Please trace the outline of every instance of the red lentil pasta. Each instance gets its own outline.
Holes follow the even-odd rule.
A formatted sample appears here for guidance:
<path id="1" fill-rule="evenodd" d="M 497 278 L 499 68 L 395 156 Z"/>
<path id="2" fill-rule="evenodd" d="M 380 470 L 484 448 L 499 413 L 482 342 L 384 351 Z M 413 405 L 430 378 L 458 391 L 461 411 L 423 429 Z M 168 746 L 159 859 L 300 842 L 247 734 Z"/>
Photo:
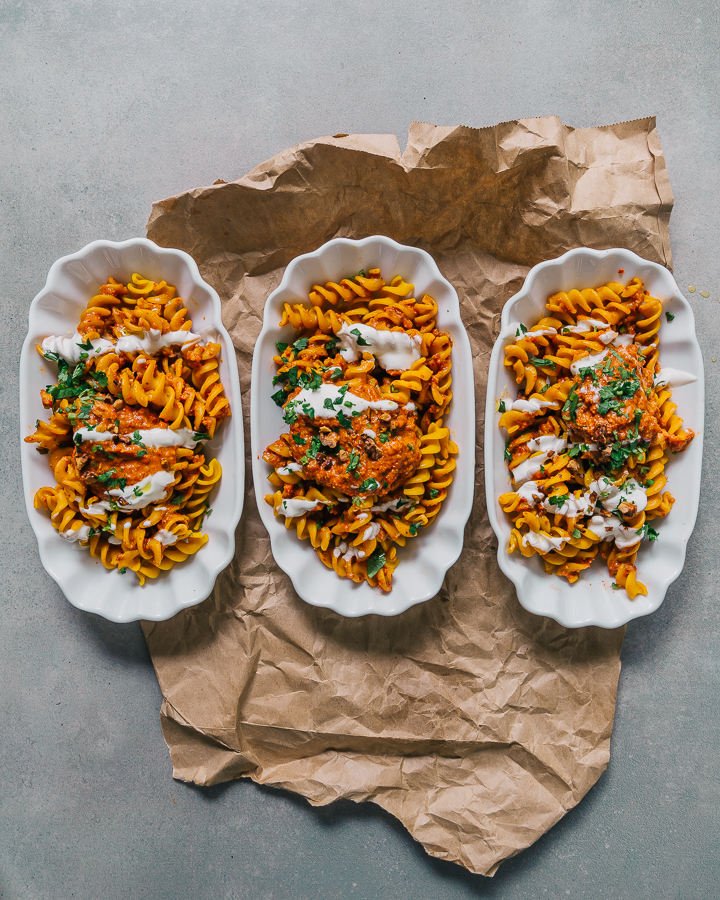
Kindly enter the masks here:
<path id="1" fill-rule="evenodd" d="M 209 514 L 208 496 L 222 475 L 218 461 L 205 459 L 201 444 L 213 437 L 222 420 L 231 414 L 218 371 L 219 343 L 202 343 L 174 286 L 135 275 L 124 285 L 110 278 L 90 300 L 72 337 L 49 336 L 37 351 L 58 367 L 58 382 L 41 392 L 43 406 L 50 411 L 49 421 L 38 420 L 35 433 L 25 439 L 47 457 L 57 484 L 37 490 L 34 506 L 48 511 L 53 526 L 68 542 L 78 542 L 107 568 L 135 574 L 141 585 L 197 552 L 209 539 L 201 531 L 204 517 Z"/>
<path id="2" fill-rule="evenodd" d="M 312 287 L 308 303 L 285 304 L 281 325 L 291 324 L 298 336 L 292 344 L 278 343 L 274 384 L 281 385 L 273 397 L 290 429 L 268 447 L 262 457 L 272 468 L 269 480 L 275 490 L 264 499 L 302 541 L 308 539 L 323 563 L 342 577 L 391 591 L 393 571 L 399 563 L 397 549 L 429 527 L 439 512 L 453 477 L 457 449 L 444 422 L 451 399 L 451 337 L 436 327 L 437 304 L 430 296 L 414 297 L 414 285 L 396 276 L 386 283 L 377 268 L 338 281 Z"/>
<path id="3" fill-rule="evenodd" d="M 670 454 L 683 451 L 695 434 L 684 426 L 671 399 L 671 383 L 683 384 L 683 374 L 659 367 L 659 345 L 663 308 L 662 301 L 649 295 L 639 277 L 624 285 L 614 281 L 600 287 L 553 294 L 546 303 L 548 314 L 529 328 L 520 323 L 513 341 L 505 346 L 505 366 L 514 372 L 519 398 L 499 401 L 500 427 L 507 431 L 506 457 L 515 489 L 501 495 L 498 502 L 513 523 L 508 550 L 529 557 L 540 554 L 547 572 L 575 581 L 598 555 L 605 559 L 616 589 L 624 589 L 632 600 L 648 590 L 637 578 L 636 559 L 643 540 L 657 541 L 658 533 L 650 523 L 669 514 L 675 499 L 666 488 L 665 466 Z M 666 312 L 667 324 L 675 317 Z"/>

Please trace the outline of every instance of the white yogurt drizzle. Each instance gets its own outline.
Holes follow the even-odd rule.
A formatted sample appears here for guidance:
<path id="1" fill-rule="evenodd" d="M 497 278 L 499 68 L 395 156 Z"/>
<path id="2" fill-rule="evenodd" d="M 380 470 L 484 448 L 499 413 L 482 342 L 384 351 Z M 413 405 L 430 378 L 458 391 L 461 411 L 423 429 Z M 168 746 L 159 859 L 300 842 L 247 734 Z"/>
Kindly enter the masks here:
<path id="1" fill-rule="evenodd" d="M 614 540 L 618 549 L 625 549 L 639 542 L 642 536 L 637 533 L 638 529 L 622 525 L 619 520 L 611 517 L 607 519 L 599 515 L 593 517 L 586 528 L 601 539 L 601 541 L 609 541 Z"/>
<path id="2" fill-rule="evenodd" d="M 81 358 L 93 358 L 109 352 L 124 352 L 128 353 L 141 352 L 152 354 L 166 347 L 176 345 L 190 346 L 200 340 L 200 336 L 189 331 L 181 330 L 163 334 L 157 329 L 151 329 L 141 335 L 122 335 L 116 342 L 103 338 L 90 339 L 91 349 L 79 346 L 88 343 L 87 339 L 77 332 L 70 337 L 56 336 L 48 336 L 42 342 L 43 353 L 54 353 L 70 362 L 79 362 Z"/>
<path id="3" fill-rule="evenodd" d="M 363 351 L 373 355 L 380 366 L 387 370 L 407 370 L 422 356 L 422 343 L 420 337 L 409 335 L 403 331 L 379 330 L 367 325 L 344 323 L 337 334 L 340 344 L 339 353 L 348 364 L 361 358 Z M 364 342 L 359 344 L 359 339 Z"/>
<path id="4" fill-rule="evenodd" d="M 609 479 L 603 477 L 593 482 L 589 486 L 590 492 L 596 493 L 601 504 L 606 510 L 615 511 L 623 501 L 634 504 L 638 513 L 645 509 L 648 501 L 646 492 L 636 480 L 632 478 L 627 479 L 620 487 L 615 486 Z"/>
<path id="5" fill-rule="evenodd" d="M 567 441 L 563 438 L 557 437 L 554 435 L 542 435 L 527 442 L 527 446 L 530 451 L 550 451 L 559 452 L 567 446 Z"/>
<path id="6" fill-rule="evenodd" d="M 292 462 L 285 466 L 281 466 L 276 469 L 277 474 L 286 476 L 290 475 L 294 473 L 302 473 L 302 467 L 299 463 Z"/>
<path id="7" fill-rule="evenodd" d="M 355 556 L 360 557 L 360 555 L 365 556 L 364 551 L 360 551 L 353 547 L 348 547 L 346 542 L 342 541 L 338 546 L 333 549 L 333 556 L 338 559 L 341 555 L 344 560 L 351 561 Z"/>
<path id="8" fill-rule="evenodd" d="M 548 407 L 554 407 L 558 408 L 558 401 L 554 401 L 540 400 L 536 398 L 518 399 L 514 401 L 504 400 L 506 411 L 516 410 L 517 411 L 534 413 L 540 411 L 540 409 Z"/>
<path id="9" fill-rule="evenodd" d="M 61 537 L 70 542 L 85 541 L 89 540 L 90 536 L 90 525 L 84 524 L 75 529 L 71 529 L 59 533 Z"/>
<path id="10" fill-rule="evenodd" d="M 654 386 L 678 387 L 698 381 L 698 377 L 687 372 L 669 367 L 664 367 L 656 372 L 654 378 Z"/>
<path id="11" fill-rule="evenodd" d="M 384 512 L 390 510 L 396 511 L 411 505 L 411 501 L 406 497 L 402 496 L 400 497 L 381 504 L 375 505 L 370 508 L 370 512 Z"/>
<path id="12" fill-rule="evenodd" d="M 177 345 L 190 346 L 200 340 L 200 335 L 195 334 L 188 330 L 175 331 L 163 333 L 158 329 L 151 329 L 140 336 L 134 334 L 121 336 L 115 345 L 115 351 L 128 353 L 141 352 L 151 355 L 166 347 Z"/>
<path id="13" fill-rule="evenodd" d="M 287 518 L 293 518 L 303 516 L 308 512 L 316 510 L 319 506 L 324 505 L 325 501 L 308 500 L 304 498 L 291 498 L 282 500 L 278 508 L 279 512 Z"/>
<path id="14" fill-rule="evenodd" d="M 588 355 L 576 360 L 571 364 L 570 368 L 573 375 L 578 375 L 580 370 L 586 368 L 593 368 L 601 362 L 607 355 L 609 351 L 606 349 L 595 355 Z"/>
<path id="15" fill-rule="evenodd" d="M 540 533 L 529 532 L 523 535 L 522 539 L 522 543 L 524 547 L 531 546 L 543 553 L 547 553 L 552 549 L 560 550 L 566 542 L 567 538 L 557 537 L 553 537 Z"/>
<path id="16" fill-rule="evenodd" d="M 510 470 L 512 476 L 515 484 L 522 484 L 527 481 L 538 472 L 551 455 L 551 451 L 543 451 L 522 461 L 515 467 Z"/>
<path id="17" fill-rule="evenodd" d="M 172 429 L 168 428 L 154 428 L 150 429 L 140 429 L 132 433 L 133 437 L 137 435 L 140 442 L 144 447 L 152 449 L 170 447 L 181 447 L 193 450 L 199 442 L 193 431 L 185 428 Z M 97 431 L 90 427 L 80 427 L 75 432 L 75 439 L 79 434 L 81 443 L 101 443 L 113 440 L 116 436 L 113 432 Z M 136 439 L 133 443 L 137 443 Z"/>
<path id="18" fill-rule="evenodd" d="M 46 337 L 42 342 L 43 354 L 54 353 L 70 362 L 79 362 L 81 357 L 92 358 L 106 353 L 114 348 L 113 342 L 100 338 L 91 340 L 92 349 L 89 350 L 79 346 L 87 343 L 86 338 L 76 332 L 72 337 L 53 336 Z"/>
<path id="19" fill-rule="evenodd" d="M 154 540 L 156 540 L 164 546 L 174 545 L 178 541 L 177 535 L 165 529 L 159 529 L 153 537 Z"/>
<path id="20" fill-rule="evenodd" d="M 163 471 L 159 471 L 145 478 L 133 485 L 129 485 L 123 489 L 112 489 L 107 492 L 111 497 L 119 499 L 115 503 L 122 509 L 140 509 L 159 500 L 165 499 L 168 487 L 175 481 L 175 474 Z M 92 515 L 97 515 L 104 511 L 112 509 L 111 501 L 99 500 L 88 507 L 87 512 Z"/>
<path id="21" fill-rule="evenodd" d="M 380 523 L 376 522 L 372 522 L 365 530 L 362 537 L 363 542 L 365 542 L 376 539 L 382 527 Z"/>
<path id="22" fill-rule="evenodd" d="M 303 389 L 284 406 L 286 410 L 293 409 L 298 414 L 307 415 L 311 418 L 321 418 L 328 419 L 336 417 L 341 410 L 347 417 L 364 412 L 369 409 L 388 411 L 398 409 L 398 404 L 393 401 L 385 400 L 373 401 L 367 400 L 348 391 L 341 393 L 341 388 L 329 383 L 323 383 L 317 390 Z M 332 404 L 332 409 L 325 405 L 325 400 L 330 400 Z"/>

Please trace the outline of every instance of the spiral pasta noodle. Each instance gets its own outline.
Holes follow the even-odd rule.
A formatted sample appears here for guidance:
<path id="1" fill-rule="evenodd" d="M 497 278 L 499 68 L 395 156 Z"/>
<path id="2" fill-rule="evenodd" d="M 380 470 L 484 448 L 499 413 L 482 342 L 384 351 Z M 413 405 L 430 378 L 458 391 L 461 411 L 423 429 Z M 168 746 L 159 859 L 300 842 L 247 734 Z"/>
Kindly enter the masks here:
<path id="1" fill-rule="evenodd" d="M 264 499 L 300 540 L 307 540 L 324 564 L 340 577 L 391 591 L 393 571 L 400 561 L 396 550 L 434 521 L 451 485 L 457 449 L 443 420 L 452 399 L 452 340 L 436 327 L 437 304 L 431 296 L 414 297 L 414 285 L 397 276 L 385 283 L 378 268 L 339 281 L 313 286 L 308 303 L 285 303 L 280 324 L 293 326 L 298 338 L 291 344 L 279 342 L 274 383 L 280 387 L 273 397 L 290 429 L 267 447 L 263 457 L 272 469 L 268 479 L 275 490 Z"/>
<path id="2" fill-rule="evenodd" d="M 514 339 L 504 347 L 505 365 L 513 373 L 518 389 L 518 399 L 503 398 L 498 402 L 499 424 L 507 433 L 505 456 L 515 488 L 499 496 L 500 507 L 513 523 L 507 551 L 542 557 L 545 571 L 575 582 L 598 555 L 605 560 L 615 588 L 625 590 L 631 600 L 648 589 L 637 577 L 636 559 L 643 540 L 657 541 L 659 534 L 649 523 L 670 513 L 675 498 L 665 489 L 668 454 L 682 452 L 695 435 L 677 415 L 670 388 L 673 377 L 682 384 L 694 378 L 683 373 L 664 374 L 659 364 L 659 340 L 663 309 L 662 300 L 651 296 L 637 277 L 626 285 L 613 281 L 596 288 L 558 292 L 547 299 L 547 314 L 529 329 L 518 322 Z M 668 324 L 675 317 L 666 312 Z"/>
<path id="3" fill-rule="evenodd" d="M 37 349 L 44 358 L 58 364 L 58 381 L 41 392 L 43 406 L 52 412 L 48 421 L 37 420 L 35 433 L 24 439 L 46 455 L 57 484 L 37 490 L 34 506 L 49 512 L 51 523 L 68 542 L 78 542 L 107 568 L 135 574 L 141 585 L 197 552 L 209 539 L 200 531 L 204 518 L 211 513 L 208 497 L 222 475 L 217 459 L 206 460 L 201 444 L 213 437 L 220 422 L 232 414 L 219 377 L 219 343 L 202 343 L 174 286 L 144 278 L 136 273 L 126 285 L 109 278 L 82 312 L 76 333 L 72 337 L 50 336 Z"/>

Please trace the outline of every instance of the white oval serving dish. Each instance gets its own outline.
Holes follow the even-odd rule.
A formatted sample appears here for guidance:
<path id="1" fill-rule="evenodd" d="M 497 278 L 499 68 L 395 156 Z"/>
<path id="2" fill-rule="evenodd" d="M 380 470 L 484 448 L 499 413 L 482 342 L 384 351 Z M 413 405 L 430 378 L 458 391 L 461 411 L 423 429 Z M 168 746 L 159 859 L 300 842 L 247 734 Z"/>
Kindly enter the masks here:
<path id="1" fill-rule="evenodd" d="M 273 554 L 278 565 L 289 575 L 298 594 L 307 602 L 352 617 L 372 614 L 394 616 L 414 605 L 434 597 L 440 589 L 447 569 L 456 561 L 462 549 L 464 528 L 472 507 L 475 459 L 475 407 L 471 347 L 460 316 L 458 296 L 450 283 L 444 279 L 430 254 L 417 248 L 405 246 L 381 235 L 358 240 L 333 239 L 314 252 L 297 257 L 288 265 L 280 285 L 266 301 L 262 329 L 254 350 L 251 389 L 251 445 L 253 478 L 260 516 L 270 535 Z M 308 294 L 315 282 L 321 284 L 378 266 L 386 279 L 398 274 L 415 285 L 416 295 L 430 294 L 438 303 L 437 327 L 451 335 L 453 342 L 453 401 L 445 422 L 459 448 L 454 479 L 440 513 L 427 531 L 400 550 L 401 562 L 394 571 L 392 592 L 386 593 L 365 583 L 359 584 L 340 578 L 323 564 L 308 541 L 299 541 L 294 528 L 286 529 L 284 519 L 276 517 L 263 497 L 274 490 L 266 478 L 272 470 L 262 459 L 262 452 L 286 429 L 281 409 L 272 402 L 275 341 L 294 341 L 295 331 L 290 325 L 279 327 L 284 302 L 309 304 Z"/>
<path id="2" fill-rule="evenodd" d="M 495 343 L 490 362 L 486 402 L 485 439 L 485 475 L 488 515 L 499 542 L 498 559 L 501 570 L 514 582 L 521 605 L 534 614 L 549 616 L 568 627 L 595 625 L 611 629 L 653 612 L 661 605 L 670 584 L 680 575 L 684 564 L 686 547 L 696 520 L 700 491 L 704 406 L 704 383 L 702 355 L 696 338 L 693 311 L 668 270 L 625 249 L 597 250 L 579 248 L 532 268 L 522 288 L 503 308 L 500 335 Z M 643 542 L 637 560 L 639 579 L 647 586 L 649 594 L 630 600 L 624 590 L 612 590 L 612 581 L 603 560 L 596 560 L 574 584 L 545 573 L 539 554 L 528 558 L 506 552 L 512 523 L 499 507 L 498 496 L 513 489 L 504 456 L 506 433 L 500 429 L 497 402 L 502 396 L 517 397 L 517 390 L 512 371 L 505 367 L 503 349 L 521 322 L 530 327 L 546 313 L 545 302 L 552 293 L 598 286 L 614 279 L 626 283 L 635 276 L 640 277 L 649 293 L 664 300 L 664 310 L 676 316 L 671 324 L 664 321 L 660 333 L 660 366 L 683 370 L 696 377 L 698 381 L 673 389 L 673 399 L 686 426 L 695 431 L 695 438 L 685 451 L 670 459 L 666 467 L 667 489 L 677 499 L 668 517 L 652 520 L 660 538 L 654 543 Z"/>
<path id="3" fill-rule="evenodd" d="M 235 530 L 242 511 L 244 483 L 244 446 L 240 389 L 233 343 L 221 320 L 220 297 L 201 277 L 194 259 L 180 250 L 162 248 L 147 239 L 138 238 L 122 242 L 96 241 L 52 264 L 45 286 L 32 302 L 29 315 L 29 330 L 22 349 L 20 371 L 21 455 L 25 500 L 30 521 L 37 538 L 42 564 L 74 606 L 120 623 L 142 619 L 160 621 L 207 598 L 219 573 L 229 564 L 234 554 Z M 207 458 L 217 458 L 223 469 L 222 479 L 210 496 L 213 515 L 205 520 L 203 530 L 210 538 L 199 552 L 141 587 L 133 575 L 106 570 L 84 547 L 64 541 L 54 528 L 46 511 L 34 509 L 33 499 L 38 488 L 55 483 L 45 455 L 39 454 L 34 445 L 25 443 L 23 439 L 34 431 L 36 419 L 48 417 L 41 404 L 40 390 L 57 381 L 56 367 L 41 358 L 35 348 L 48 335 L 69 335 L 74 333 L 81 314 L 90 299 L 110 275 L 125 284 L 134 272 L 175 285 L 187 308 L 196 333 L 221 343 L 220 374 L 234 414 L 219 427 L 216 438 L 204 445 Z"/>

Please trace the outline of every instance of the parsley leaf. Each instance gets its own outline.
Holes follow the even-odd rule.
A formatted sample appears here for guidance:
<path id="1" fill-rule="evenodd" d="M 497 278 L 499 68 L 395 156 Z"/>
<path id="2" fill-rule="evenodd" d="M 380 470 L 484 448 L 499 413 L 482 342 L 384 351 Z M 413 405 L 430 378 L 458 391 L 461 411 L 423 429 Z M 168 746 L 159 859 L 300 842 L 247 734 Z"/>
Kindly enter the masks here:
<path id="1" fill-rule="evenodd" d="M 293 434 L 293 439 L 296 444 L 300 445 L 304 445 L 306 444 L 306 440 L 299 435 L 297 434 Z"/>
<path id="2" fill-rule="evenodd" d="M 361 333 L 358 328 L 354 328 L 349 332 L 356 337 L 356 342 L 358 346 L 370 346 L 370 342 L 369 342 L 362 337 Z"/>
<path id="3" fill-rule="evenodd" d="M 283 388 L 274 393 L 271 398 L 277 406 L 282 407 L 287 399 L 287 394 Z"/>
<path id="4" fill-rule="evenodd" d="M 676 316 L 669 312 L 666 312 L 665 315 L 667 322 L 669 323 L 673 321 L 675 317 Z"/>
<path id="5" fill-rule="evenodd" d="M 337 414 L 338 422 L 339 420 L 340 425 L 346 428 L 351 427 L 352 424 L 351 419 L 350 420 L 341 409 Z"/>
<path id="6" fill-rule="evenodd" d="M 359 491 L 376 491 L 379 489 L 379 485 L 377 481 L 373 478 L 369 476 L 359 487 Z"/>
<path id="7" fill-rule="evenodd" d="M 301 351 L 307 348 L 309 340 L 307 337 L 299 339 L 292 344 L 292 349 L 297 352 Z"/>
<path id="8" fill-rule="evenodd" d="M 339 339 L 334 336 L 327 341 L 325 345 L 325 349 L 329 354 L 333 352 L 339 343 Z"/>
<path id="9" fill-rule="evenodd" d="M 323 403 L 324 408 L 330 410 L 334 412 L 334 407 L 332 399 L 328 397 L 324 401 L 324 405 Z"/>
<path id="10" fill-rule="evenodd" d="M 127 479 L 123 477 L 116 478 L 116 469 L 113 468 L 98 476 L 98 481 L 105 485 L 109 489 L 117 488 L 121 490 L 125 489 L 127 485 Z"/>
<path id="11" fill-rule="evenodd" d="M 373 578 L 382 569 L 386 562 L 386 555 L 381 545 L 377 545 L 376 548 L 367 560 L 367 576 Z"/>
<path id="12" fill-rule="evenodd" d="M 349 453 L 349 461 L 345 471 L 351 472 L 357 469 L 360 461 L 360 456 L 355 451 L 351 450 Z"/>
<path id="13" fill-rule="evenodd" d="M 322 449 L 322 444 L 318 436 L 313 436 L 310 446 L 306 452 L 306 456 L 312 459 L 316 459 L 318 452 Z"/>
<path id="14" fill-rule="evenodd" d="M 277 341 L 276 346 L 280 354 L 281 354 L 286 350 L 289 345 L 289 344 L 285 342 Z"/>
<path id="15" fill-rule="evenodd" d="M 532 358 L 532 357 L 528 360 L 531 365 L 538 367 L 545 367 L 554 370 L 556 369 L 556 363 L 552 360 L 547 360 L 543 358 Z"/>
<path id="16" fill-rule="evenodd" d="M 550 504 L 558 507 L 562 507 L 569 498 L 569 494 L 565 493 L 567 494 L 561 495 L 555 495 L 548 498 Z"/>

